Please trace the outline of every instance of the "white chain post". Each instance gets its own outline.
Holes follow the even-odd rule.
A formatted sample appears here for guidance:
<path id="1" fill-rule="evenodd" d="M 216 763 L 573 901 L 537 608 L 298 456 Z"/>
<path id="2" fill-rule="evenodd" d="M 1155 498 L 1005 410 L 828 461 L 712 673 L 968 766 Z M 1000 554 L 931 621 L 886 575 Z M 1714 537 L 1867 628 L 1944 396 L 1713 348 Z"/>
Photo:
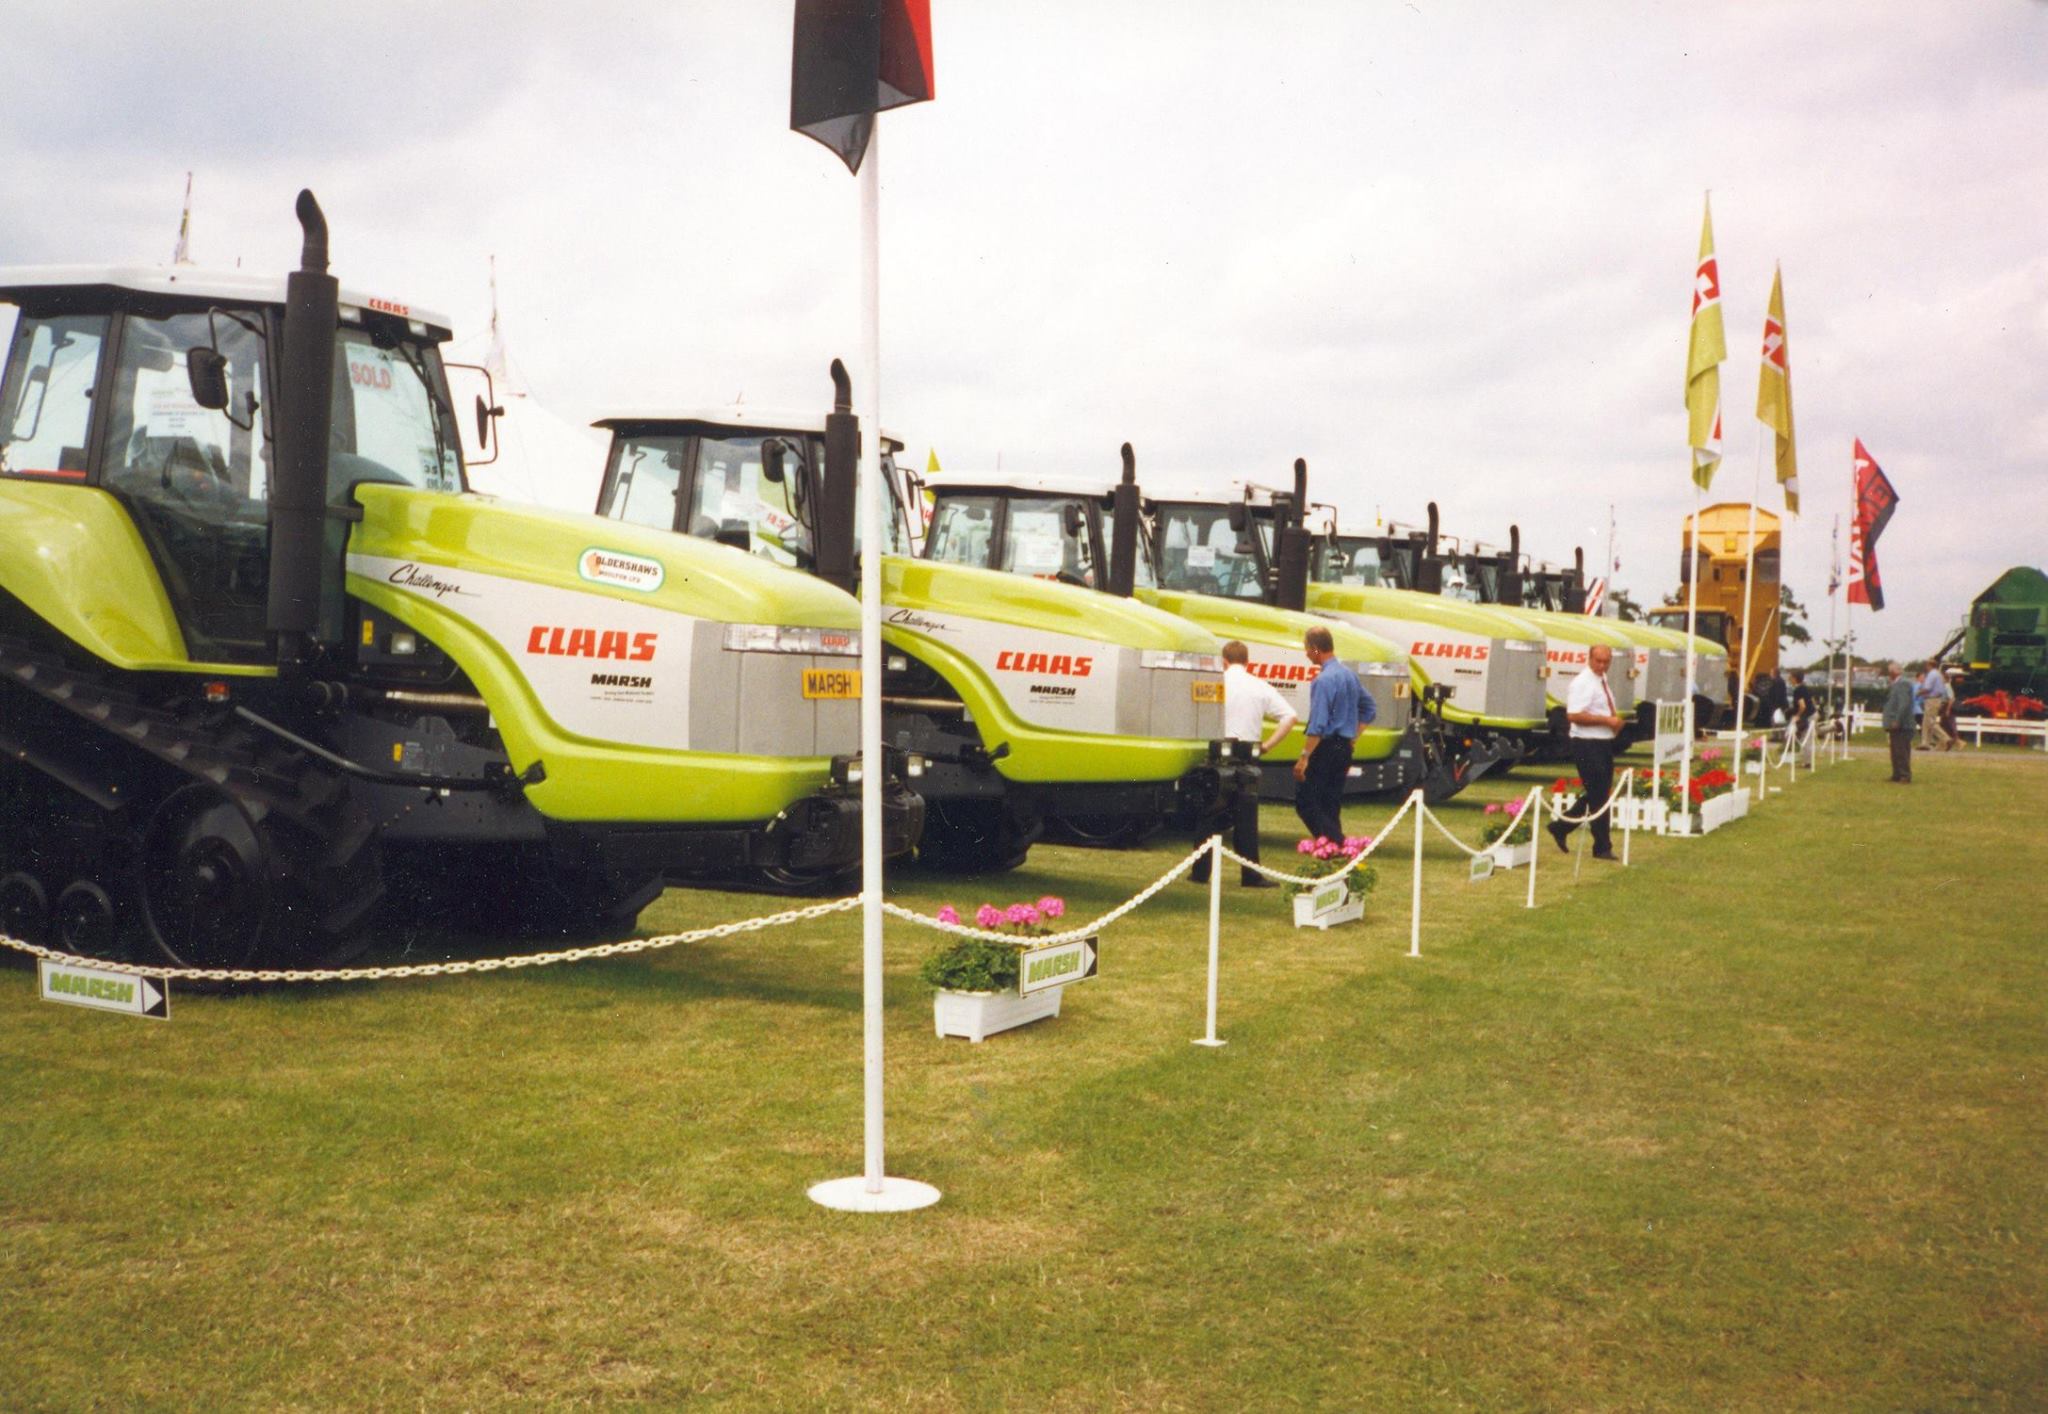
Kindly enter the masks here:
<path id="1" fill-rule="evenodd" d="M 1422 886 L 1423 814 L 1425 809 L 1422 790 L 1418 788 L 1411 793 L 1410 804 L 1415 810 L 1414 827 L 1413 875 L 1411 902 L 1411 945 L 1408 957 L 1420 957 L 1420 913 Z"/>
<path id="2" fill-rule="evenodd" d="M 1530 832 L 1532 848 L 1528 874 L 1525 908 L 1535 909 L 1535 895 L 1537 862 L 1541 854 L 1540 839 L 1547 834 L 1546 823 L 1543 818 L 1542 787 L 1532 787 L 1523 811 L 1531 817 Z"/>
<path id="3" fill-rule="evenodd" d="M 1628 808 L 1624 818 L 1624 844 L 1621 861 L 1625 869 L 1630 866 L 1631 848 L 1634 822 L 1637 814 L 1635 791 L 1636 781 L 1636 770 L 1632 767 L 1626 771 L 1626 777 Z"/>
<path id="4" fill-rule="evenodd" d="M 1207 1023 L 1205 1036 L 1196 1040 L 1192 1044 L 1213 1048 L 1228 1044 L 1216 1035 L 1217 1026 L 1221 888 L 1224 865 L 1222 838 L 1220 832 L 1209 840 L 1208 848 L 1210 859 L 1207 1000 Z"/>

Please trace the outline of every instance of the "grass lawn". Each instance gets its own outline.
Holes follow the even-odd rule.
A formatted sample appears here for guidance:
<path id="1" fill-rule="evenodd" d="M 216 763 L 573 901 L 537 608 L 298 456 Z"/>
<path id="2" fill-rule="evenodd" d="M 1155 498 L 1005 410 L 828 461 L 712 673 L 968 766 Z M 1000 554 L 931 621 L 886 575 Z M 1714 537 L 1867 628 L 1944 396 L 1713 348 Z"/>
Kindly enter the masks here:
<path id="1" fill-rule="evenodd" d="M 819 1210 L 805 1187 L 860 1168 L 858 917 L 612 962 L 499 975 L 211 997 L 176 992 L 168 1025 L 38 1003 L 30 971 L 0 971 L 0 1407 L 360 1407 L 612 1403 L 921 1408 L 2041 1408 L 2048 1405 L 2048 961 L 2048 755 L 1922 755 L 1912 788 L 1888 786 L 1882 752 L 1865 748 L 1705 840 L 1636 839 L 1630 870 L 1544 853 L 1533 912 L 1519 872 L 1474 885 L 1450 845 L 1427 841 L 1423 959 L 1409 960 L 1406 826 L 1363 924 L 1325 934 L 1286 926 L 1284 896 L 1226 891 L 1221 1049 L 1201 1050 L 1207 890 L 1181 883 L 1103 939 L 1102 976 L 1071 991 L 1062 1018 L 975 1044 L 937 1040 L 915 969 L 936 936 L 891 924 L 888 996 L 890 1169 L 943 1188 L 938 1208 L 889 1218 Z M 895 894 L 920 908 L 1059 893 L 1090 917 L 1165 869 L 1178 843 L 1119 854 L 1042 847 L 1016 876 L 966 884 L 906 874 Z M 641 919 L 659 932 L 773 909 L 760 897 L 672 891 Z M 1469 841 L 1483 803 L 1550 777 L 1528 771 L 1475 790 L 1443 813 Z M 1292 814 L 1268 809 L 1268 857 L 1292 845 Z M 1354 831 L 1391 812 L 1351 808 Z M 445 946 L 426 933 L 387 951 Z"/>

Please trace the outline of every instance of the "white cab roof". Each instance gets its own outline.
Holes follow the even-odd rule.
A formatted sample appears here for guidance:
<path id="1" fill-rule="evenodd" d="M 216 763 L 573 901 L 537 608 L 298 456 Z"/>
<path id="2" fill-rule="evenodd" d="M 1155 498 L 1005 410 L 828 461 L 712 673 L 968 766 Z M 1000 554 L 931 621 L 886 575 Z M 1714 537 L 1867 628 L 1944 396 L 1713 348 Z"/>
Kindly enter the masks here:
<path id="1" fill-rule="evenodd" d="M 720 408 L 694 407 L 669 407 L 657 409 L 636 409 L 613 413 L 594 421 L 593 426 L 608 430 L 621 426 L 668 423 L 698 423 L 762 432 L 783 432 L 824 435 L 827 412 L 819 410 L 797 411 L 789 409 L 728 405 Z M 895 450 L 902 450 L 907 444 L 893 432 L 885 431 L 884 438 Z"/>
<path id="2" fill-rule="evenodd" d="M 1085 499 L 1102 499 L 1112 494 L 1117 484 L 1116 479 L 1082 476 L 1042 475 L 1022 475 L 944 470 L 927 479 L 927 489 L 939 494 L 954 492 L 1070 496 Z"/>
<path id="3" fill-rule="evenodd" d="M 218 301 L 222 303 L 283 305 L 287 283 L 285 275 L 189 266 L 120 266 L 60 265 L 28 267 L 0 267 L 0 299 L 34 290 L 62 287 L 108 287 L 145 294 Z M 340 292 L 341 305 L 417 320 L 447 338 L 453 324 L 440 313 L 343 286 Z"/>

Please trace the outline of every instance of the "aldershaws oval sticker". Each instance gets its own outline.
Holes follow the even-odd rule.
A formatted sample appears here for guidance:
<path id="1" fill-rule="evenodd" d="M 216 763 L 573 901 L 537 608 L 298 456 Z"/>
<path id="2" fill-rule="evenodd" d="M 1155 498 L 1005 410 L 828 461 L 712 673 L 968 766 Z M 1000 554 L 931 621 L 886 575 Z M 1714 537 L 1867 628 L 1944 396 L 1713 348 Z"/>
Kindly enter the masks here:
<path id="1" fill-rule="evenodd" d="M 579 575 L 586 581 L 650 593 L 660 588 L 665 579 L 665 570 L 661 562 L 606 549 L 594 547 L 585 550 L 579 560 Z"/>

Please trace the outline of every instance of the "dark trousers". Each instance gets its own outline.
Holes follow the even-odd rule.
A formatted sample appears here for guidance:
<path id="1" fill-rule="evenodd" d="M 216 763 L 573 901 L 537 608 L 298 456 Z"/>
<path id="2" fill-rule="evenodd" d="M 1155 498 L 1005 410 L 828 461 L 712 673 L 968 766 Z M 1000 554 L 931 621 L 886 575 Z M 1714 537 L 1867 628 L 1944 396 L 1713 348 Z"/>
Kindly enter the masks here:
<path id="1" fill-rule="evenodd" d="M 1224 793 L 1216 810 L 1202 826 L 1205 835 L 1229 830 L 1231 848 L 1246 860 L 1259 861 L 1259 828 L 1258 767 L 1250 766 L 1227 769 L 1224 778 Z M 1198 884 L 1209 880 L 1211 856 L 1204 851 L 1190 871 L 1190 878 Z M 1250 886 L 1259 876 L 1250 868 L 1242 868 L 1241 883 Z"/>
<path id="2" fill-rule="evenodd" d="M 1304 777 L 1297 784 L 1295 805 L 1298 814 L 1310 836 L 1342 841 L 1344 836 L 1340 813 L 1343 788 L 1352 759 L 1354 744 L 1352 739 L 1334 735 L 1321 739 L 1308 761 Z"/>
<path id="3" fill-rule="evenodd" d="M 1891 780 L 1910 783 L 1912 776 L 1912 753 L 1915 731 L 1912 725 L 1903 728 L 1887 729 L 1892 767 Z"/>
<path id="4" fill-rule="evenodd" d="M 1615 741 L 1575 737 L 1570 739 L 1571 753 L 1584 788 L 1578 813 L 1564 816 L 1566 835 L 1595 812 L 1601 812 L 1589 824 L 1596 854 L 1611 853 L 1610 816 L 1604 811 L 1613 790 Z"/>

